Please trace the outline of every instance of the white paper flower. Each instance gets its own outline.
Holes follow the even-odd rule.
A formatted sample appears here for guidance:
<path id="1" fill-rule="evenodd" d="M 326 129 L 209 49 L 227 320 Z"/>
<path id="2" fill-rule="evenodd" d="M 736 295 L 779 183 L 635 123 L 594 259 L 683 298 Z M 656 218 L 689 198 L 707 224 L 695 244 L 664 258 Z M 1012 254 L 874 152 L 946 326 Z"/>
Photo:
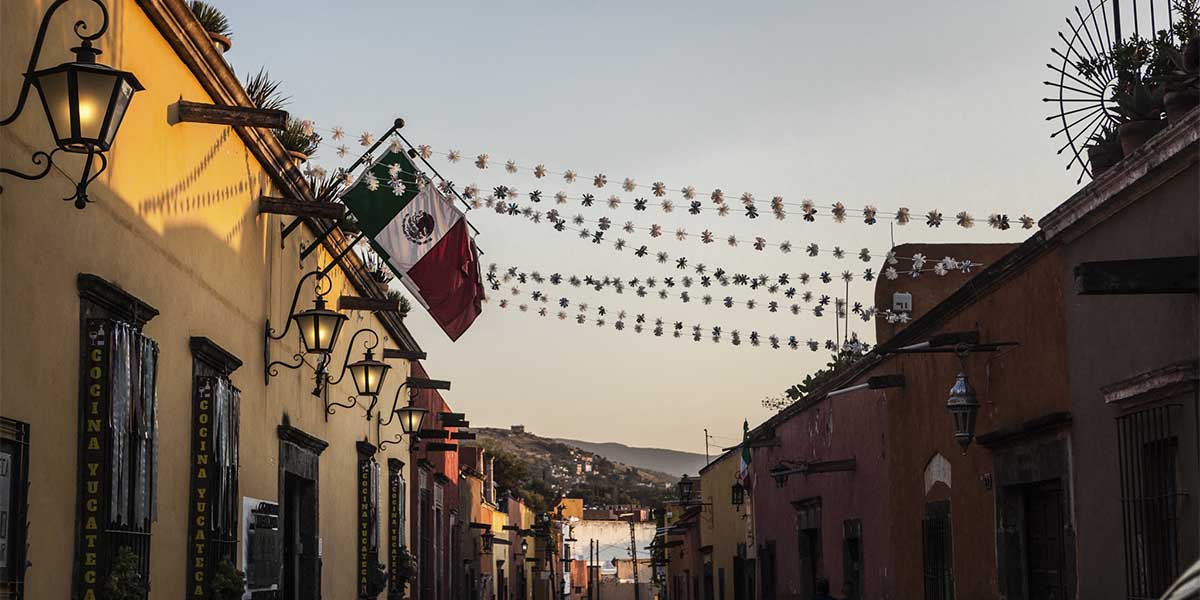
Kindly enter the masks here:
<path id="1" fill-rule="evenodd" d="M 439 191 L 446 195 L 451 195 L 453 192 L 453 184 L 451 181 L 442 179 L 439 183 L 438 186 Z"/>
<path id="2" fill-rule="evenodd" d="M 546 169 L 543 164 L 539 164 L 534 167 L 533 172 L 537 179 L 543 178 L 546 174 Z"/>
<path id="3" fill-rule="evenodd" d="M 394 179 L 389 182 L 390 186 L 394 195 L 399 196 L 403 195 L 407 191 L 407 187 L 403 182 L 398 179 Z"/>
<path id="4" fill-rule="evenodd" d="M 323 179 L 327 176 L 327 171 L 323 167 L 319 166 L 315 166 L 310 169 L 310 175 L 317 179 Z"/>
<path id="5" fill-rule="evenodd" d="M 610 209 L 616 209 L 621 205 L 621 200 L 618 196 L 614 195 L 608 198 L 607 203 Z"/>
<path id="6" fill-rule="evenodd" d="M 568 183 L 574 183 L 577 178 L 577 174 L 572 170 L 568 169 L 563 175 L 564 180 Z"/>
<path id="7" fill-rule="evenodd" d="M 944 264 L 940 262 L 934 265 L 933 271 L 936 275 L 941 276 L 945 276 L 948 272 Z"/>
<path id="8" fill-rule="evenodd" d="M 905 323 L 909 322 L 910 318 L 908 313 L 903 312 L 898 314 L 897 319 L 899 323 Z"/>
<path id="9" fill-rule="evenodd" d="M 969 228 L 973 227 L 974 223 L 974 219 L 967 211 L 962 211 L 956 214 L 956 221 L 959 226 L 963 228 Z"/>
<path id="10" fill-rule="evenodd" d="M 748 192 L 742 194 L 740 199 L 744 206 L 750 206 L 754 205 L 754 198 L 752 194 Z"/>
<path id="11" fill-rule="evenodd" d="M 772 210 L 778 211 L 783 210 L 784 202 L 783 198 L 780 196 L 774 196 L 771 200 L 771 206 Z"/>
<path id="12" fill-rule="evenodd" d="M 306 119 L 306 120 L 301 121 L 301 130 L 303 135 L 307 137 L 311 137 L 314 135 L 314 131 L 315 123 L 311 120 Z"/>
<path id="13" fill-rule="evenodd" d="M 1032 229 L 1036 223 L 1035 219 L 1027 215 L 1022 215 L 1019 220 L 1020 220 L 1023 229 Z"/>
<path id="14" fill-rule="evenodd" d="M 695 188 L 691 186 L 686 186 L 680 191 L 685 199 L 690 200 L 694 199 L 695 193 Z"/>
<path id="15" fill-rule="evenodd" d="M 465 187 L 463 191 L 464 196 L 468 198 L 474 198 L 478 196 L 479 190 L 476 184 L 472 183 Z"/>
<path id="16" fill-rule="evenodd" d="M 461 159 L 461 155 L 460 151 L 452 149 L 448 151 L 447 156 L 447 160 L 452 163 L 458 163 Z"/>
<path id="17" fill-rule="evenodd" d="M 894 220 L 896 224 L 901 225 L 905 225 L 909 223 L 911 217 L 909 209 L 901 207 L 897 212 Z"/>
<path id="18" fill-rule="evenodd" d="M 341 127 L 336 126 L 331 129 L 331 138 L 336 141 L 342 140 L 345 135 L 345 130 Z"/>
<path id="19" fill-rule="evenodd" d="M 348 186 L 352 184 L 352 179 L 350 173 L 339 170 L 338 179 L 342 185 Z"/>
<path id="20" fill-rule="evenodd" d="M 675 235 L 678 241 L 683 241 L 687 238 L 688 234 L 684 228 L 678 228 Z"/>
<path id="21" fill-rule="evenodd" d="M 607 177 L 603 174 L 598 174 L 593 177 L 593 184 L 596 188 L 600 188 L 604 187 L 607 183 Z"/>
<path id="22" fill-rule="evenodd" d="M 662 235 L 661 230 L 661 226 L 656 224 L 652 224 L 649 230 L 650 236 L 654 238 L 660 237 Z"/>
<path id="23" fill-rule="evenodd" d="M 661 197 L 665 196 L 666 192 L 666 188 L 665 183 L 660 181 L 656 181 L 651 185 L 653 194 L 657 197 Z"/>
<path id="24" fill-rule="evenodd" d="M 840 223 L 844 223 L 846 215 L 846 210 L 844 205 L 840 202 L 836 202 L 833 206 L 831 210 L 835 222 Z"/>
<path id="25" fill-rule="evenodd" d="M 664 213 L 669 213 L 673 211 L 673 202 L 668 199 L 664 199 L 661 203 L 661 208 Z"/>
<path id="26" fill-rule="evenodd" d="M 730 210 L 728 205 L 723 204 L 718 207 L 717 212 L 719 216 L 723 217 L 728 215 Z"/>
<path id="27" fill-rule="evenodd" d="M 862 209 L 862 211 L 865 223 L 871 225 L 875 224 L 877 220 L 876 218 L 877 210 L 874 206 L 868 205 Z"/>
<path id="28" fill-rule="evenodd" d="M 711 231 L 706 229 L 702 232 L 701 237 L 703 243 L 708 244 L 714 242 L 714 235 Z"/>
<path id="29" fill-rule="evenodd" d="M 786 212 L 782 206 L 772 209 L 773 213 L 777 220 L 785 220 L 786 216 Z"/>
<path id="30" fill-rule="evenodd" d="M 736 247 L 738 245 L 738 241 L 736 237 L 737 236 L 731 235 L 727 238 L 727 241 L 728 245 L 732 247 Z"/>
<path id="31" fill-rule="evenodd" d="M 375 175 L 368 173 L 365 178 L 366 182 L 367 189 L 370 191 L 374 191 L 378 190 L 379 186 L 379 182 Z"/>
<path id="32" fill-rule="evenodd" d="M 374 136 L 369 132 L 363 132 L 360 136 L 358 140 L 360 145 L 365 147 L 370 146 L 374 143 Z"/>
<path id="33" fill-rule="evenodd" d="M 567 196 L 565 193 L 560 191 L 555 194 L 555 199 L 557 204 L 565 204 L 567 201 Z"/>
<path id="34" fill-rule="evenodd" d="M 898 274 L 897 270 L 893 267 L 889 267 L 884 270 L 884 276 L 889 280 L 895 280 L 898 278 Z"/>
<path id="35" fill-rule="evenodd" d="M 508 160 L 505 164 L 505 170 L 509 173 L 516 173 L 518 169 L 517 164 L 512 160 Z"/>
<path id="36" fill-rule="evenodd" d="M 956 270 L 958 267 L 958 261 L 951 257 L 947 256 L 942 259 L 939 264 L 943 269 L 947 271 Z"/>
<path id="37" fill-rule="evenodd" d="M 388 171 L 390 178 L 395 179 L 399 177 L 401 173 L 401 164 L 395 163 L 388 165 Z"/>
<path id="38" fill-rule="evenodd" d="M 403 145 L 399 139 L 392 139 L 387 150 L 391 153 L 399 153 L 403 152 Z"/>
<path id="39" fill-rule="evenodd" d="M 479 169 L 488 169 L 488 164 L 489 158 L 487 154 L 481 154 L 477 156 L 475 162 L 475 166 Z"/>
<path id="40" fill-rule="evenodd" d="M 921 276 L 921 270 L 917 269 L 912 269 L 909 273 L 912 278 L 917 278 Z"/>
<path id="41" fill-rule="evenodd" d="M 476 198 L 472 198 L 469 203 L 472 209 L 480 209 L 482 206 L 482 202 Z"/>
<path id="42" fill-rule="evenodd" d="M 628 178 L 628 177 L 623 180 L 622 187 L 626 192 L 632 192 L 637 187 L 635 182 L 632 178 Z"/>
<path id="43" fill-rule="evenodd" d="M 338 146 L 336 150 L 336 154 L 338 158 L 343 158 L 347 156 L 349 152 L 349 148 L 344 144 Z"/>
<path id="44" fill-rule="evenodd" d="M 920 270 L 923 268 L 926 261 L 926 257 L 921 253 L 917 253 L 912 256 L 912 266 L 914 270 Z"/>
<path id="45" fill-rule="evenodd" d="M 433 154 L 433 149 L 428 145 L 423 144 L 417 146 L 417 150 L 420 157 L 426 160 L 431 158 Z"/>
<path id="46" fill-rule="evenodd" d="M 510 198 L 515 199 L 518 194 L 517 188 L 513 186 L 507 186 L 507 196 Z"/>
<path id="47" fill-rule="evenodd" d="M 888 252 L 885 260 L 886 264 L 890 265 L 894 265 L 898 263 L 898 259 L 894 250 Z"/>
<path id="48" fill-rule="evenodd" d="M 979 265 L 969 260 L 963 260 L 959 265 L 960 271 L 964 273 L 970 273 L 973 266 L 977 266 Z"/>
<path id="49" fill-rule="evenodd" d="M 632 233 L 635 231 L 635 227 L 634 223 L 630 221 L 626 221 L 622 229 L 627 233 Z"/>
<path id="50" fill-rule="evenodd" d="M 711 199 L 714 203 L 719 204 L 724 204 L 724 195 L 721 189 L 718 188 L 713 191 L 711 195 Z"/>

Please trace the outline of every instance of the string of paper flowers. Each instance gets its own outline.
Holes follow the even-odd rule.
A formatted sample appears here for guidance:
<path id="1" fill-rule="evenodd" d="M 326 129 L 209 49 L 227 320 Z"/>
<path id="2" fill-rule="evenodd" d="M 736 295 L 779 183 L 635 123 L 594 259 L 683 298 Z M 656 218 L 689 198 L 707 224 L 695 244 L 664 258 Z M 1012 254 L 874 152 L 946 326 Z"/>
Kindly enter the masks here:
<path id="1" fill-rule="evenodd" d="M 786 307 L 776 300 L 761 302 L 755 299 L 737 300 L 730 296 L 716 298 L 703 292 L 693 298 L 692 291 L 693 287 L 709 288 L 715 285 L 747 287 L 751 290 L 764 290 L 770 295 L 781 294 L 789 300 L 798 298 L 805 303 L 818 302 L 813 313 L 820 317 L 832 299 L 826 294 L 817 295 L 811 290 L 797 289 L 796 285 L 807 285 L 810 281 L 828 284 L 835 280 L 829 272 L 823 272 L 813 280 L 807 272 L 794 275 L 783 273 L 773 278 L 765 274 L 754 276 L 742 273 L 730 273 L 719 267 L 709 271 L 705 264 L 699 263 L 690 268 L 685 265 L 680 268 L 685 274 L 677 275 L 635 277 L 551 274 L 547 276 L 536 270 L 526 272 L 515 266 L 502 270 L 493 262 L 489 266 L 485 279 L 493 291 L 512 285 L 513 295 L 520 294 L 520 288 L 514 286 L 530 283 L 592 288 L 596 291 L 610 289 L 622 295 L 627 288 L 640 297 L 655 295 L 664 300 L 669 297 L 673 288 L 680 288 L 678 299 L 685 303 L 695 300 L 705 305 L 716 303 L 729 308 L 735 305 L 744 306 L 750 310 L 762 305 L 769 312 L 778 312 L 787 308 L 793 315 L 808 310 L 797 304 Z M 946 257 L 929 268 L 922 268 L 922 272 L 946 273 L 945 262 L 956 263 L 955 259 Z M 854 274 L 847 270 L 842 272 L 839 280 L 847 284 L 854 280 Z M 867 268 L 862 277 L 868 281 L 875 279 L 873 271 Z M 855 315 L 867 310 L 859 303 L 854 303 Z M 560 308 L 567 308 L 570 302 L 565 298 L 559 298 Z M 534 292 L 535 301 L 543 296 L 542 291 Z M 926 262 L 921 254 L 915 260 Z M 873 316 L 874 309 L 868 309 Z M 869 315 L 862 320 L 869 320 Z"/>
<path id="2" fill-rule="evenodd" d="M 610 310 L 601 305 L 596 308 L 594 320 L 589 317 L 590 306 L 585 303 L 575 305 L 578 312 L 572 316 L 565 310 L 558 310 L 554 315 L 561 321 L 572 320 L 580 326 L 592 321 L 597 327 L 611 327 L 619 332 L 629 328 L 637 334 L 649 330 L 657 337 L 666 336 L 669 326 L 671 337 L 679 339 L 689 337 L 696 343 L 707 337 L 715 343 L 720 343 L 725 336 L 733 346 L 743 345 L 743 337 L 739 329 L 727 329 L 720 325 L 706 326 L 699 324 L 688 326 L 681 321 L 674 321 L 672 325 L 660 317 L 650 319 L 641 313 L 634 315 L 624 310 Z M 793 335 L 785 338 L 773 333 L 765 336 L 753 329 L 744 339 L 751 347 L 764 346 L 777 350 L 785 346 L 795 351 L 804 346 L 814 352 L 823 347 L 832 351 L 839 346 L 838 342 L 828 339 L 821 343 L 814 339 L 802 340 Z M 496 303 L 500 309 L 516 308 L 520 312 L 532 312 L 542 317 L 549 317 L 551 312 L 548 306 L 535 306 L 528 303 L 515 304 L 502 297 Z M 627 327 L 626 322 L 632 320 L 632 327 Z M 491 302 L 491 298 L 485 296 L 484 301 Z M 545 303 L 546 300 L 534 301 Z"/>
<path id="3" fill-rule="evenodd" d="M 882 220 L 890 220 L 901 227 L 915 219 L 923 219 L 927 227 L 938 228 L 948 220 L 963 228 L 972 228 L 977 219 L 966 210 L 947 215 L 938 210 L 915 211 L 907 207 L 880 209 L 871 204 L 858 208 L 847 207 L 842 203 L 820 204 L 808 199 L 798 203 L 784 200 L 782 196 L 772 195 L 769 202 L 770 211 L 778 220 L 786 219 L 788 206 L 799 210 L 804 220 L 811 222 L 826 214 L 839 224 L 858 217 L 867 225 L 873 225 Z M 618 181 L 598 172 L 590 178 L 592 186 L 599 190 L 617 186 L 626 192 L 646 191 L 655 198 L 654 203 L 665 213 L 673 212 L 677 207 L 667 196 L 677 194 L 686 205 L 678 207 L 693 215 L 712 210 L 724 217 L 731 212 L 728 200 L 734 198 L 741 204 L 743 214 L 751 220 L 760 216 L 759 202 L 751 192 L 729 195 L 719 188 L 707 193 L 699 192 L 692 186 L 673 188 L 658 180 L 646 185 L 628 176 Z M 561 177 L 565 183 L 571 184 L 588 179 L 569 169 L 561 171 L 548 169 L 543 163 L 531 166 L 508 160 L 503 163 L 504 171 L 511 174 L 526 172 L 540 180 L 552 176 Z M 991 228 L 1007 231 L 1013 225 L 1007 213 L 993 212 L 984 219 Z M 646 210 L 651 204 L 646 197 L 623 203 L 618 196 L 610 196 L 606 202 L 610 207 L 631 206 L 636 210 Z M 559 192 L 552 196 L 562 204 L 567 200 L 579 200 L 588 205 L 596 200 L 592 193 L 572 196 Z M 488 153 L 474 155 L 473 162 L 478 170 L 487 170 L 494 164 Z M 444 159 L 451 163 L 468 160 L 463 152 L 453 149 L 444 151 Z M 422 144 L 415 147 L 415 153 L 428 161 L 436 155 L 434 149 L 429 145 Z M 1026 213 L 1014 220 L 1024 229 L 1032 229 L 1037 222 Z M 334 141 L 346 141 L 346 133 L 341 127 L 325 130 Z M 337 145 L 335 151 L 340 159 L 352 154 L 347 141 Z M 358 144 L 369 147 L 376 140 L 372 134 L 365 132 L 358 137 Z M 713 203 L 706 207 L 702 200 L 706 197 Z M 474 183 L 465 190 L 476 189 Z M 469 199 L 476 194 L 464 193 Z"/>
<path id="4" fill-rule="evenodd" d="M 969 259 L 958 260 L 948 256 L 940 260 L 929 259 L 920 253 L 909 256 L 901 256 L 888 250 L 885 254 L 887 265 L 881 275 L 892 281 L 904 274 L 914 278 L 930 272 L 942 276 L 955 272 L 967 273 L 983 264 Z M 635 246 L 622 238 L 616 238 L 610 246 L 617 251 L 631 250 L 634 256 L 640 258 L 651 256 L 660 264 L 674 263 L 677 269 L 686 269 L 690 265 L 702 265 L 682 256 L 672 257 L 670 253 L 663 251 L 653 251 L 646 245 Z M 600 228 L 594 231 L 581 227 L 573 227 L 555 213 L 544 216 L 557 232 L 574 231 L 580 240 L 599 245 L 604 244 L 606 229 Z M 522 209 L 510 203 L 501 214 L 520 215 L 535 223 L 541 223 L 543 214 L 528 207 Z M 873 255 L 869 249 L 864 248 L 857 253 L 857 257 L 864 262 L 872 261 Z M 845 259 L 849 254 L 838 246 L 829 252 L 836 259 Z M 810 256 L 817 256 L 821 251 L 815 243 L 807 246 L 804 251 Z M 875 278 L 875 272 L 867 267 L 861 276 L 869 282 Z M 756 238 L 753 247 L 761 251 L 769 245 L 761 238 Z M 790 243 L 784 242 L 777 245 L 784 254 L 791 251 Z M 826 271 L 819 276 L 824 283 L 829 283 L 833 276 Z M 801 273 L 795 277 L 807 284 L 808 275 Z M 903 260 L 908 268 L 898 267 Z M 579 222 L 581 217 L 577 217 L 571 222 Z"/>
<path id="5" fill-rule="evenodd" d="M 706 306 L 715 304 L 729 308 L 737 306 L 752 310 L 761 307 L 771 313 L 790 312 L 794 315 L 810 313 L 817 317 L 822 317 L 831 306 L 838 318 L 845 318 L 847 302 L 844 298 L 833 298 L 825 294 L 818 296 L 808 290 L 798 293 L 791 287 L 785 294 L 789 298 L 799 297 L 802 302 L 816 305 L 806 306 L 796 303 L 786 306 L 776 299 L 763 302 L 753 299 L 737 300 L 731 296 L 718 298 L 706 293 L 693 297 L 691 291 L 686 289 L 679 292 L 678 299 L 684 303 L 695 301 Z M 545 278 L 535 272 L 527 276 L 524 272 L 513 276 L 510 271 L 500 275 L 494 270 L 489 270 L 486 279 L 491 290 L 497 291 L 515 281 L 519 282 L 532 281 L 543 283 L 547 281 L 554 285 L 578 283 L 574 275 L 568 283 L 555 275 Z M 663 301 L 672 296 L 672 289 L 680 285 L 673 277 L 665 277 L 660 283 L 655 277 L 649 277 L 644 280 L 632 279 L 630 287 L 638 297 L 656 296 Z M 598 292 L 609 286 L 619 294 L 623 294 L 626 287 L 621 281 L 604 278 L 605 283 L 589 277 L 590 286 Z M 552 297 L 540 290 L 528 294 L 533 302 L 549 303 Z M 855 302 L 852 307 L 855 314 L 860 315 L 865 322 L 872 317 L 864 314 L 866 310 L 861 303 Z M 560 297 L 555 301 L 560 309 L 569 309 L 573 304 L 568 297 Z M 506 290 L 514 297 L 523 295 L 528 292 L 515 284 Z M 574 304 L 586 308 L 586 304 Z"/>
<path id="6" fill-rule="evenodd" d="M 661 225 L 640 226 L 628 220 L 620 226 L 607 217 L 588 219 L 578 213 L 568 219 L 555 208 L 543 212 L 530 206 L 522 206 L 514 202 L 504 202 L 490 197 L 483 200 L 472 200 L 472 206 L 486 207 L 501 215 L 520 216 L 534 223 L 545 221 L 559 231 L 569 230 L 578 232 L 580 238 L 586 238 L 597 244 L 603 244 L 608 233 L 622 231 L 628 234 L 647 233 L 652 239 L 670 235 L 679 241 L 698 241 L 706 245 L 716 243 L 720 238 L 708 228 L 700 233 L 690 232 L 680 226 L 672 233 Z M 771 242 L 761 235 L 740 238 L 735 235 L 729 235 L 720 240 L 731 248 L 748 247 L 758 251 L 775 248 L 785 255 L 797 249 L 791 241 Z M 874 255 L 886 254 L 886 251 L 873 251 L 867 248 L 860 248 L 857 252 L 836 246 L 822 249 L 816 242 L 804 245 L 802 249 L 805 255 L 814 258 L 824 253 L 840 260 L 853 255 L 865 262 L 870 262 Z M 614 242 L 614 247 L 619 251 L 632 246 L 623 238 L 618 237 Z M 963 261 L 958 265 L 968 270 L 977 263 Z M 911 262 L 912 257 L 890 257 Z M 595 226 L 594 230 L 586 226 Z"/>

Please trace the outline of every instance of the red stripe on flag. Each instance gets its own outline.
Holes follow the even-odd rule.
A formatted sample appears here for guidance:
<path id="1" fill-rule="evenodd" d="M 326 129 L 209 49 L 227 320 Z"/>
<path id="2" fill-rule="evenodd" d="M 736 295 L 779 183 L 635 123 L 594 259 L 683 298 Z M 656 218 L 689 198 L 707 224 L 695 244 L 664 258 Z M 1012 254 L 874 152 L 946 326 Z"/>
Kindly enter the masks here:
<path id="1" fill-rule="evenodd" d="M 459 220 L 406 274 L 420 290 L 420 294 L 434 319 L 452 341 L 456 341 L 470 326 L 481 311 L 484 292 L 476 249 L 467 232 L 466 218 Z"/>

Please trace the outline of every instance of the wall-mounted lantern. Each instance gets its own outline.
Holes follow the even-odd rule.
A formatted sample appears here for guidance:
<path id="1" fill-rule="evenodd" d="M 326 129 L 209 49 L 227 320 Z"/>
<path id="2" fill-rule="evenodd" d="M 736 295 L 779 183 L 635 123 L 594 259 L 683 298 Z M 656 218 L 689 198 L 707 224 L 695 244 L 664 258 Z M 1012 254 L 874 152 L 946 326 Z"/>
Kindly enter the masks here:
<path id="1" fill-rule="evenodd" d="M 408 377 L 397 389 L 392 408 L 386 420 L 377 419 L 377 423 L 381 428 L 389 425 L 395 420 L 399 421 L 403 434 L 398 434 L 391 440 L 382 440 L 378 449 L 383 450 L 387 445 L 399 443 L 404 435 L 413 435 L 420 431 L 424 418 L 428 411 L 421 407 L 415 405 L 416 393 L 421 389 L 442 390 L 449 390 L 451 385 L 450 381 Z M 409 402 L 403 406 L 398 405 L 401 389 L 409 389 Z"/>
<path id="2" fill-rule="evenodd" d="M 481 551 L 485 554 L 491 554 L 493 548 L 494 534 L 489 531 L 481 534 Z"/>
<path id="3" fill-rule="evenodd" d="M 679 498 L 679 503 L 682 505 L 689 505 L 692 501 L 694 487 L 694 483 L 687 474 L 684 474 L 680 481 L 678 482 L 677 487 Z"/>
<path id="4" fill-rule="evenodd" d="M 958 353 L 961 368 L 949 393 L 949 398 L 946 406 L 954 421 L 954 434 L 955 440 L 962 448 L 965 453 L 974 436 L 977 415 L 980 406 L 977 395 L 966 374 L 965 361 L 968 352 L 964 350 Z"/>
<path id="5" fill-rule="evenodd" d="M 789 475 L 791 470 L 787 465 L 781 463 L 770 469 L 770 473 L 778 488 L 783 488 L 786 484 Z"/>
<path id="6" fill-rule="evenodd" d="M 73 31 L 81 41 L 80 46 L 73 48 L 76 60 L 46 69 L 36 69 L 50 21 L 54 13 L 69 0 L 57 0 L 47 9 L 40 26 L 14 111 L 0 122 L 0 126 L 8 126 L 22 114 L 31 87 L 36 88 L 57 147 L 48 153 L 40 150 L 33 153 L 32 162 L 42 170 L 30 173 L 0 167 L 0 174 L 7 174 L 28 180 L 45 178 L 53 166 L 54 155 L 61 151 L 86 155 L 84 166 L 74 196 L 63 198 L 83 210 L 89 201 L 86 187 L 108 167 L 104 153 L 110 149 L 134 94 L 144 88 L 132 73 L 118 70 L 96 62 L 96 56 L 102 52 L 91 44 L 108 30 L 109 20 L 107 6 L 100 0 L 91 0 L 102 12 L 102 22 L 95 32 L 87 35 L 80 33 L 90 29 L 85 21 L 76 21 Z M 92 172 L 93 165 L 98 159 L 99 168 Z"/>
<path id="7" fill-rule="evenodd" d="M 520 547 L 521 548 L 521 552 L 523 555 L 528 553 L 528 541 L 523 539 L 522 539 Z"/>
<path id="8" fill-rule="evenodd" d="M 318 394 L 323 383 L 324 371 L 327 365 L 341 329 L 347 320 L 347 316 L 327 308 L 324 297 L 332 290 L 332 282 L 327 273 L 317 270 L 305 274 L 298 283 L 289 310 L 290 317 L 284 330 L 276 336 L 268 318 L 266 323 L 264 346 L 265 382 L 269 385 L 270 378 L 279 374 L 276 367 L 281 366 L 290 369 L 297 369 L 304 364 L 304 354 L 312 354 L 317 356 L 318 364 L 315 368 Z M 285 339 L 294 322 L 298 330 L 304 352 L 293 357 L 296 363 L 292 364 L 282 361 L 270 361 L 270 342 Z M 296 313 L 296 307 L 300 293 L 306 280 L 316 276 L 314 307 Z M 322 283 L 327 284 L 322 292 Z"/>
<path id="9" fill-rule="evenodd" d="M 336 379 L 331 379 L 327 371 L 318 382 L 317 393 L 341 382 L 348 371 L 353 381 L 358 395 L 370 398 L 370 404 L 366 409 L 366 419 L 370 420 L 375 407 L 380 389 L 390 368 L 386 363 L 374 359 L 373 351 L 379 344 L 379 336 L 372 329 L 359 329 L 352 335 L 342 369 Z M 366 333 L 374 338 L 373 342 L 364 342 L 364 357 L 356 362 L 347 364 L 355 341 L 359 335 Z M 326 416 L 334 414 L 337 407 L 352 408 L 357 405 L 357 397 L 350 397 L 348 403 L 326 402 Z"/>
<path id="10" fill-rule="evenodd" d="M 739 482 L 735 482 L 731 488 L 731 504 L 739 509 L 744 504 L 745 498 L 745 487 Z"/>

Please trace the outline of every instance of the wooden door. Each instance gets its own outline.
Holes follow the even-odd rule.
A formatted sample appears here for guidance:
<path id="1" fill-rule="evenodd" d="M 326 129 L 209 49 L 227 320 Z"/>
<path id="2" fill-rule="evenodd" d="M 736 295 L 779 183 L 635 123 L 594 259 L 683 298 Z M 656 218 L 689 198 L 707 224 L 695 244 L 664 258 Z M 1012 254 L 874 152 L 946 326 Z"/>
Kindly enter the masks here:
<path id="1" fill-rule="evenodd" d="M 1063 496 L 1060 480 L 1054 480 L 1031 486 L 1025 492 L 1025 532 L 1028 564 L 1026 570 L 1030 600 L 1063 600 L 1066 596 L 1065 583 L 1063 577 L 1065 554 L 1063 530 Z"/>

